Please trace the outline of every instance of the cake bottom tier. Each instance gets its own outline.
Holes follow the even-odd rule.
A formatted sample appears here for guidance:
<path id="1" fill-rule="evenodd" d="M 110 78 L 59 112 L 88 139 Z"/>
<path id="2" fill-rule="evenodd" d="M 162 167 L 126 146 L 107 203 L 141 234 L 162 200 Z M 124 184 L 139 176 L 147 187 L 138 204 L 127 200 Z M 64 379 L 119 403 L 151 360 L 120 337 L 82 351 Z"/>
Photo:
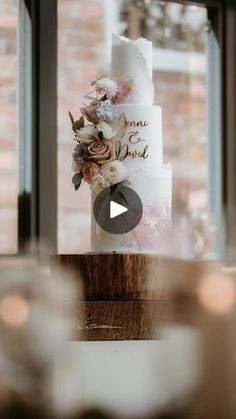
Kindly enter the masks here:
<path id="1" fill-rule="evenodd" d="M 134 229 L 127 233 L 123 234 L 112 234 L 105 231 L 96 223 L 92 210 L 91 213 L 91 251 L 96 252 L 154 253 L 164 254 L 167 247 L 171 223 L 172 182 L 172 173 L 171 166 L 169 164 L 161 166 L 155 166 L 148 169 L 140 170 L 136 172 L 129 178 L 130 186 L 140 197 L 143 205 L 143 215 L 140 222 Z M 92 208 L 96 196 L 92 194 Z"/>

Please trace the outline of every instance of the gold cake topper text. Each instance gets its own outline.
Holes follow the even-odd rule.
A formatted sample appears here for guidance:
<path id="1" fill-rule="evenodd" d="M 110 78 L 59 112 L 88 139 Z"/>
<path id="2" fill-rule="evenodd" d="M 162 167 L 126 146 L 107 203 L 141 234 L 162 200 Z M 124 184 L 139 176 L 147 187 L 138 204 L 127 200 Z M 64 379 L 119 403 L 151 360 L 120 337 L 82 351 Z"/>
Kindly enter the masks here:
<path id="1" fill-rule="evenodd" d="M 123 145 L 121 140 L 118 141 L 116 145 L 116 149 L 117 159 L 121 161 L 125 160 L 127 157 L 131 157 L 133 159 L 139 158 L 146 159 L 148 158 L 148 145 L 145 145 L 141 150 L 133 149 L 132 145 L 136 145 L 141 142 L 145 142 L 147 140 L 143 138 L 141 138 L 140 133 L 138 130 L 129 130 L 128 134 L 128 140 L 129 144 L 125 143 Z M 148 126 L 150 124 L 146 121 L 144 120 L 134 121 L 136 120 L 131 121 L 127 120 L 123 114 L 125 122 L 126 129 L 127 128 L 143 128 Z"/>

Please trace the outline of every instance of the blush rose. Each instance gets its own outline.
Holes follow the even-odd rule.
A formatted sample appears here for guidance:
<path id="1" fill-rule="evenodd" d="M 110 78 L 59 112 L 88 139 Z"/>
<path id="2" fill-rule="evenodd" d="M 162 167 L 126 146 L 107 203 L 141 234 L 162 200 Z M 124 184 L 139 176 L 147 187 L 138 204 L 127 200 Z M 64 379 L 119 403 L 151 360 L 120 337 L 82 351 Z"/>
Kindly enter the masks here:
<path id="1" fill-rule="evenodd" d="M 90 160 L 95 162 L 101 165 L 110 161 L 114 160 L 115 156 L 115 151 L 114 144 L 112 140 L 105 140 L 101 141 L 97 140 L 99 141 L 93 141 L 87 145 L 87 160 Z"/>
<path id="2" fill-rule="evenodd" d="M 82 170 L 83 174 L 83 178 L 88 184 L 92 183 L 99 173 L 100 171 L 100 165 L 94 162 L 87 162 L 83 165 Z"/>

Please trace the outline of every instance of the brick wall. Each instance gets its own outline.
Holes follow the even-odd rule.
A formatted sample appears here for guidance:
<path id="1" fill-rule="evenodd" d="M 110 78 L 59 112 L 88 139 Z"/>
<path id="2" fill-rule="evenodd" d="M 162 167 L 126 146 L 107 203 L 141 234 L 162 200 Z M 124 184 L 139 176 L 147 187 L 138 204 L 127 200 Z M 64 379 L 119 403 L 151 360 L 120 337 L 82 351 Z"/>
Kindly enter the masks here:
<path id="1" fill-rule="evenodd" d="M 154 78 L 156 86 L 156 103 L 162 106 L 163 118 L 163 137 L 164 159 L 171 162 L 173 171 L 173 214 L 183 212 L 205 212 L 207 207 L 207 167 L 206 102 L 206 81 L 203 76 L 187 74 L 167 73 L 159 72 Z"/>
<path id="2" fill-rule="evenodd" d="M 79 116 L 79 109 L 83 101 L 83 95 L 89 91 L 91 81 L 95 79 L 99 72 L 104 41 L 103 36 L 103 0 L 88 0 L 84 1 L 72 0 L 59 0 L 58 5 L 59 28 L 58 33 L 58 144 L 58 202 L 59 210 L 58 217 L 59 221 L 58 232 L 59 251 L 64 252 L 89 251 L 90 209 L 90 191 L 88 185 L 84 185 L 78 192 L 74 191 L 71 181 L 72 174 L 71 169 L 71 157 L 74 144 L 67 111 L 71 110 L 73 114 Z"/>
<path id="3" fill-rule="evenodd" d="M 17 155 L 16 151 L 17 141 L 17 122 L 16 99 L 17 77 L 16 37 L 17 19 L 17 0 L 1 0 L 0 5 L 0 106 L 0 253 L 14 253 L 17 249 Z"/>

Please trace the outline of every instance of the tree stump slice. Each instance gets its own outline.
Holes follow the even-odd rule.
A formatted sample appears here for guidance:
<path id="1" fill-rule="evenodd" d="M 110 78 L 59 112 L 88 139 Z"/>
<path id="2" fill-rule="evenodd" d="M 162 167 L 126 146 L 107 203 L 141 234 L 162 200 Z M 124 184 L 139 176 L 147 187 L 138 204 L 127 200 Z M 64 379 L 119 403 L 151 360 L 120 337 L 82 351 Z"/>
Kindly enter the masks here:
<path id="1" fill-rule="evenodd" d="M 164 319 L 165 311 L 165 302 L 159 301 L 96 301 L 94 302 L 88 301 L 86 302 L 77 302 L 72 305 L 74 317 L 74 322 L 71 339 L 75 341 L 81 340 L 90 341 L 135 340 L 144 340 L 158 338 L 158 332 Z"/>
<path id="2" fill-rule="evenodd" d="M 207 268 L 207 262 L 194 261 L 190 262 L 171 259 L 156 255 L 141 254 L 93 253 L 72 255 L 54 255 L 50 257 L 50 264 L 53 277 L 55 278 L 64 271 L 72 274 L 79 283 L 83 293 L 77 295 L 71 304 L 74 315 L 74 325 L 71 340 L 138 340 L 153 339 L 158 336 L 158 331 L 165 320 L 168 303 L 168 286 L 175 287 L 174 283 L 182 284 L 187 289 L 193 287 L 199 277 Z"/>

